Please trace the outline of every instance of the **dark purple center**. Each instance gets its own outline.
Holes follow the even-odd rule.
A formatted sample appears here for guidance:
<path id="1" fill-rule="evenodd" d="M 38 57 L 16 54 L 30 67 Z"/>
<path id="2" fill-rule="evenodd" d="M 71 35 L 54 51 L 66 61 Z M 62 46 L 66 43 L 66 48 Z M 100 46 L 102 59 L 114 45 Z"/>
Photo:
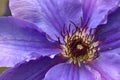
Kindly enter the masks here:
<path id="1" fill-rule="evenodd" d="M 89 46 L 86 44 L 81 42 L 83 41 L 79 40 L 73 40 L 70 45 L 70 51 L 74 57 L 77 57 L 82 56 L 86 54 L 88 49 L 89 49 Z"/>

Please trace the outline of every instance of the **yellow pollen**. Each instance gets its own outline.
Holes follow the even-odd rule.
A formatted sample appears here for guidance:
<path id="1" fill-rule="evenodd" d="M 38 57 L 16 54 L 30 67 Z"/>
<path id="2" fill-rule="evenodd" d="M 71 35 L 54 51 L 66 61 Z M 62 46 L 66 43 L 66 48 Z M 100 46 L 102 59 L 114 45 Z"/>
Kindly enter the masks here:
<path id="1" fill-rule="evenodd" d="M 77 49 L 78 49 L 82 50 L 83 48 L 83 46 L 79 44 L 77 45 Z"/>

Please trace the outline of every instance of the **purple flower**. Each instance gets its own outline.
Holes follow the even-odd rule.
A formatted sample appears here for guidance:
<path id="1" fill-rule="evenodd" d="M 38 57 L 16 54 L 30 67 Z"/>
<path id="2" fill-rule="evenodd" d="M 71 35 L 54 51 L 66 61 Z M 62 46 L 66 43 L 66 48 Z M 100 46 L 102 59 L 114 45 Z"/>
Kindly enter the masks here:
<path id="1" fill-rule="evenodd" d="M 120 23 L 119 25 L 120 17 L 120 8 L 118 8 L 119 0 L 110 0 L 112 1 L 106 0 L 10 0 L 10 6 L 13 17 L 0 17 L 0 55 L 1 53 L 0 62 L 0 66 L 14 67 L 4 72 L 0 77 L 0 80 L 119 80 L 120 78 L 120 35 Z"/>

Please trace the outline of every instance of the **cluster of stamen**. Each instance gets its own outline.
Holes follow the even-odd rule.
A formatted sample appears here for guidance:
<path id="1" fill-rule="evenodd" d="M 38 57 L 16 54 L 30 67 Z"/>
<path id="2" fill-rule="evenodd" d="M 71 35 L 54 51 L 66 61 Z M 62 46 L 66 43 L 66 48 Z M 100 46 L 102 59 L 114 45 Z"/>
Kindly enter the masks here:
<path id="1" fill-rule="evenodd" d="M 100 43 L 99 41 L 93 41 L 94 39 L 94 34 L 92 34 L 92 29 L 87 30 L 89 29 L 86 27 L 79 27 L 74 24 L 75 28 L 76 29 L 71 32 L 70 33 L 70 29 L 67 31 L 63 33 L 61 33 L 63 37 L 64 42 L 65 43 L 61 45 L 63 49 L 62 55 L 67 58 L 68 58 L 70 63 L 78 64 L 80 67 L 81 62 L 82 63 L 86 64 L 92 61 L 98 57 L 99 55 L 99 49 L 98 47 Z"/>

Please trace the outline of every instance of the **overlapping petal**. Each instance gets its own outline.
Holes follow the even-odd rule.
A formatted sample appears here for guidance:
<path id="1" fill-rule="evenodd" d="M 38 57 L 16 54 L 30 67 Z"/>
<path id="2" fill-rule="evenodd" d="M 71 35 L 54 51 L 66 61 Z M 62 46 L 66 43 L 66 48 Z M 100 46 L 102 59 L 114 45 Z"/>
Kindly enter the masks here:
<path id="1" fill-rule="evenodd" d="M 97 33 L 96 37 L 100 40 L 104 40 L 104 41 L 100 47 L 101 47 L 101 51 L 112 49 L 114 49 L 120 47 L 120 24 L 119 26 L 120 20 L 120 13 L 119 15 L 120 11 L 120 9 L 119 7 L 116 11 L 108 16 L 108 23 L 104 25 L 98 27 Z"/>
<path id="2" fill-rule="evenodd" d="M 72 64 L 62 63 L 60 64 L 59 64 L 52 68 L 46 73 L 45 80 L 101 80 L 100 74 L 99 73 L 88 66 L 83 65 L 80 67 L 76 65 Z"/>
<path id="3" fill-rule="evenodd" d="M 101 48 L 100 55 L 97 60 L 93 61 L 92 65 L 90 66 L 92 67 L 96 70 L 101 74 L 103 80 L 119 80 L 120 78 L 120 69 L 119 71 L 120 63 L 120 35 L 119 37 L 120 33 L 120 27 L 119 23 L 120 19 L 120 8 L 118 8 L 115 12 L 110 14 L 108 17 L 108 23 L 104 25 L 99 26 L 97 30 L 97 33 L 96 38 L 99 40 L 103 40 L 103 42 L 100 47 Z"/>
<path id="4" fill-rule="evenodd" d="M 66 23 L 67 27 L 70 21 L 71 20 L 77 23 L 80 23 L 81 8 L 80 1 L 78 0 L 59 0 L 61 1 L 57 0 L 10 0 L 10 6 L 12 13 L 12 15 L 18 18 L 20 18 L 34 23 L 38 26 L 44 31 L 48 34 L 53 38 L 56 39 L 56 36 L 54 35 L 60 36 L 60 33 L 63 29 L 65 23 Z"/>
<path id="5" fill-rule="evenodd" d="M 64 62 L 64 60 L 58 56 L 57 55 L 54 59 L 48 58 L 50 57 L 40 57 L 39 59 L 28 61 L 30 62 L 25 62 L 21 64 L 17 65 L 13 68 L 11 68 L 6 71 L 1 75 L 0 76 L 0 80 L 42 80 L 44 77 L 46 72 L 53 66 L 59 63 Z"/>
<path id="6" fill-rule="evenodd" d="M 52 42 L 48 41 L 48 40 L 45 35 L 46 34 L 42 32 L 41 33 L 39 28 L 39 31 L 36 29 L 35 30 L 36 26 L 35 25 L 27 22 L 23 21 L 10 17 L 1 17 L 0 20 L 0 56 L 1 54 L 0 59 L 0 66 L 12 66 L 17 63 L 21 61 L 26 60 L 35 59 L 41 56 L 41 55 L 45 56 L 46 55 L 58 54 L 61 51 L 60 48 L 59 44 L 56 42 Z"/>
<path id="7" fill-rule="evenodd" d="M 111 1 L 107 0 L 81 0 L 82 4 L 83 18 L 85 20 L 83 20 L 85 24 L 89 19 L 89 27 L 94 28 L 98 26 L 100 24 L 108 22 L 107 21 L 107 15 L 111 12 L 115 10 L 117 8 L 120 1 L 120 0 L 109 0 Z"/>

